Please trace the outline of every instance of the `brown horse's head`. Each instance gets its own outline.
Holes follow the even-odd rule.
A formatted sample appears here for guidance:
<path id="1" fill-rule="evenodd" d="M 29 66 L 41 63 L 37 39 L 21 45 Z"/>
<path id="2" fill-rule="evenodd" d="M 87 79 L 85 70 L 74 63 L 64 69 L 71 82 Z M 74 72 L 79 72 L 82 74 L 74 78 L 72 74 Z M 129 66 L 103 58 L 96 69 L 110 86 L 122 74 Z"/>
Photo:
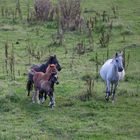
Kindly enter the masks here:
<path id="1" fill-rule="evenodd" d="M 57 69 L 55 64 L 51 64 L 47 67 L 46 72 L 46 73 L 55 74 L 57 74 Z"/>

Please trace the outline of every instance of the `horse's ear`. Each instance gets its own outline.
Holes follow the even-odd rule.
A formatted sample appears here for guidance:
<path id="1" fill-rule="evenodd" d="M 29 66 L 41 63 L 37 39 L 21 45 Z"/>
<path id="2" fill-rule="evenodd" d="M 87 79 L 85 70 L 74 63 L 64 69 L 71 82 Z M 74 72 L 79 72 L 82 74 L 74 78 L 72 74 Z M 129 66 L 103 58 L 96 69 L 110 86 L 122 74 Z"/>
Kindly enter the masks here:
<path id="1" fill-rule="evenodd" d="M 118 57 L 118 54 L 117 51 L 115 57 Z"/>

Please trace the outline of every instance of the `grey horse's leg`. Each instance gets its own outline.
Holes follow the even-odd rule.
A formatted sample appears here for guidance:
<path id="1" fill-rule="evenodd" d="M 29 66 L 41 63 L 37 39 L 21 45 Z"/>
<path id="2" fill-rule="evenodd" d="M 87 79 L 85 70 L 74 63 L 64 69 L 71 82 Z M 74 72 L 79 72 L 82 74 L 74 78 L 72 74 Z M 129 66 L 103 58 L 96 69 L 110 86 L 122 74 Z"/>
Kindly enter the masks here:
<path id="1" fill-rule="evenodd" d="M 113 95 L 113 83 L 111 83 L 111 88 L 110 95 Z"/>
<path id="2" fill-rule="evenodd" d="M 108 102 L 109 101 L 110 91 L 110 81 L 107 81 L 106 84 L 107 88 L 106 86 L 106 94 L 105 98 Z"/>
<path id="3" fill-rule="evenodd" d="M 114 103 L 116 89 L 118 84 L 117 82 L 114 86 L 112 97 L 112 100 Z"/>

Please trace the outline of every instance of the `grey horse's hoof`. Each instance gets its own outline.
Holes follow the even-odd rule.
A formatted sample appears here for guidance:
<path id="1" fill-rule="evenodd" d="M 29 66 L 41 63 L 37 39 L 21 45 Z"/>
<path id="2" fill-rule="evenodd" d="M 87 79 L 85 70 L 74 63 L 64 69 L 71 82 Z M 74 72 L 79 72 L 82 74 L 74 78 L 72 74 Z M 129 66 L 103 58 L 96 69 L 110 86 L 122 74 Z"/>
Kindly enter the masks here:
<path id="1" fill-rule="evenodd" d="M 105 96 L 106 101 L 109 101 L 109 96 Z"/>

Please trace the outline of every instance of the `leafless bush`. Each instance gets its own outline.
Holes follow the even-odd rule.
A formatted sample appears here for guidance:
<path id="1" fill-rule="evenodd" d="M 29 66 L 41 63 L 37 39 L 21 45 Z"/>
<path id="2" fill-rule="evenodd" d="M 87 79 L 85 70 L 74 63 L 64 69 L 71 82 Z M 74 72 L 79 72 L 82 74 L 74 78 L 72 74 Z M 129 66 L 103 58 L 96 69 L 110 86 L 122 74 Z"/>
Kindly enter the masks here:
<path id="1" fill-rule="evenodd" d="M 118 18 L 118 6 L 113 6 L 112 9 L 113 14 L 114 18 Z"/>
<path id="2" fill-rule="evenodd" d="M 126 57 L 126 49 L 124 47 L 123 54 L 123 59 L 124 57 L 123 61 L 123 65 L 125 70 L 127 70 L 130 60 L 130 53 L 129 51 Z"/>
<path id="3" fill-rule="evenodd" d="M 88 21 L 87 19 L 87 26 L 88 32 L 88 36 L 90 48 L 88 48 L 92 51 L 94 47 L 93 33 L 94 29 L 94 23 L 95 25 L 94 21 L 95 22 L 91 17 Z"/>
<path id="4" fill-rule="evenodd" d="M 63 30 L 58 30 L 56 33 L 52 34 L 52 37 L 53 45 L 62 45 L 63 44 L 64 36 Z"/>
<path id="5" fill-rule="evenodd" d="M 15 80 L 15 60 L 14 51 L 14 47 L 12 43 L 11 53 L 9 59 L 9 64 L 10 70 L 11 80 Z"/>
<path id="6" fill-rule="evenodd" d="M 81 15 L 81 13 L 80 0 L 60 0 L 59 2 L 61 18 L 61 23 L 62 29 L 67 30 L 75 30 L 79 28 L 80 28 L 82 20 Z"/>
<path id="7" fill-rule="evenodd" d="M 40 61 L 42 54 L 42 52 L 38 50 L 37 51 L 35 47 L 35 50 L 33 46 L 32 48 L 29 46 L 27 46 L 27 49 L 29 57 L 29 63 L 30 65 L 30 61 L 31 57 L 32 57 L 38 60 L 39 61 Z"/>
<path id="8" fill-rule="evenodd" d="M 1 7 L 1 16 L 4 17 L 4 7 Z"/>
<path id="9" fill-rule="evenodd" d="M 113 24 L 112 20 L 109 25 L 107 26 L 109 27 L 105 27 L 104 23 L 101 28 L 100 39 L 99 37 L 99 42 L 102 48 L 103 47 L 108 47 L 110 41 L 112 29 L 112 22 Z"/>
<path id="10" fill-rule="evenodd" d="M 35 12 L 35 16 L 37 20 L 45 21 L 48 20 L 52 20 L 53 19 L 54 9 L 52 4 L 50 0 L 36 0 L 34 6 Z"/>
<path id="11" fill-rule="evenodd" d="M 5 65 L 6 73 L 8 73 L 8 49 L 9 47 L 7 41 L 5 44 Z"/>
<path id="12" fill-rule="evenodd" d="M 10 47 L 7 41 L 5 44 L 5 53 L 4 51 L 5 59 L 5 68 L 6 74 L 10 74 L 11 80 L 15 80 L 15 62 L 14 47 L 12 43 L 12 47 L 11 45 Z M 11 47 L 11 51 L 9 50 Z"/>
<path id="13" fill-rule="evenodd" d="M 76 49 L 77 54 L 81 55 L 85 53 L 85 47 L 83 42 L 79 42 L 76 47 L 75 49 Z"/>
<path id="14" fill-rule="evenodd" d="M 87 87 L 87 91 L 85 95 L 85 98 L 89 100 L 92 96 L 93 98 L 94 93 L 94 89 L 93 91 L 94 85 L 94 79 L 91 75 L 87 74 L 88 75 L 84 75 L 82 78 L 82 81 L 83 79 L 86 83 Z"/>
<path id="15" fill-rule="evenodd" d="M 20 1 L 18 0 L 16 2 L 16 14 L 15 12 L 16 16 L 18 14 L 21 20 L 22 18 L 22 12 L 20 6 Z"/>

